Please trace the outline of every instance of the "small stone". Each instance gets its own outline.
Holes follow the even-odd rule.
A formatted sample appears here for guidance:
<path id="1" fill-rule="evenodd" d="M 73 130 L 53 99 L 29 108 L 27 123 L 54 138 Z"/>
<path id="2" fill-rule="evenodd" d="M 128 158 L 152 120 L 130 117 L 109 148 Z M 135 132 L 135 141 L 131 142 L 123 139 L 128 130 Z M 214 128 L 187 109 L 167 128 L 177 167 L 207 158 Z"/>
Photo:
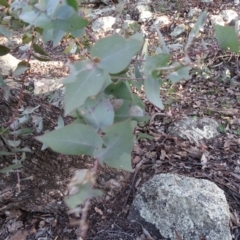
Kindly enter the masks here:
<path id="1" fill-rule="evenodd" d="M 151 18 L 152 17 L 152 13 L 149 11 L 144 11 L 140 14 L 139 18 L 139 22 L 144 22 Z"/>
<path id="2" fill-rule="evenodd" d="M 214 25 L 219 25 L 224 26 L 225 24 L 223 19 L 221 15 L 211 15 L 210 18 L 211 24 Z"/>
<path id="3" fill-rule="evenodd" d="M 13 71 L 17 68 L 17 66 L 20 61 L 21 60 L 19 60 L 10 54 L 6 54 L 6 55 L 0 57 L 0 73 L 4 76 L 11 75 Z"/>
<path id="4" fill-rule="evenodd" d="M 224 20 L 228 23 L 232 21 L 233 20 L 238 20 L 238 14 L 234 11 L 230 9 L 226 10 L 222 10 L 221 13 L 221 14 Z"/>
<path id="5" fill-rule="evenodd" d="M 107 31 L 112 29 L 113 24 L 117 23 L 116 22 L 116 18 L 114 17 L 109 16 L 107 17 L 101 17 L 96 20 L 92 23 L 92 29 L 94 32 Z"/>
<path id="6" fill-rule="evenodd" d="M 185 32 L 186 25 L 185 24 L 181 24 L 177 26 L 176 26 L 173 31 L 172 31 L 170 35 L 173 37 L 176 37 L 180 35 Z"/>

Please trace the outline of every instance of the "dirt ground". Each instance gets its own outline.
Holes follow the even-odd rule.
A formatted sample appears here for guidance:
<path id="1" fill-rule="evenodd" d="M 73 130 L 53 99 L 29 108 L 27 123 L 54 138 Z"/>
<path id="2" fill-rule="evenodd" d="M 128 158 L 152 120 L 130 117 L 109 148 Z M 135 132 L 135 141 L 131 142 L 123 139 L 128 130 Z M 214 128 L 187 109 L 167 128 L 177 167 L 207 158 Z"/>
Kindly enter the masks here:
<path id="1" fill-rule="evenodd" d="M 207 179 L 217 184 L 225 193 L 230 207 L 231 215 L 230 226 L 234 240 L 240 240 L 240 90 L 240 66 L 238 56 L 231 53 L 220 50 L 214 38 L 211 24 L 207 22 L 205 28 L 207 33 L 198 38 L 189 52 L 192 61 L 198 64 L 190 80 L 171 85 L 167 81 L 160 90 L 165 106 L 165 111 L 161 111 L 148 102 L 142 93 L 142 97 L 146 103 L 146 110 L 151 116 L 149 123 L 137 127 L 136 134 L 145 133 L 153 137 L 152 139 L 143 139 L 139 137 L 132 153 L 132 161 L 133 167 L 138 166 L 133 173 L 129 173 L 105 167 L 99 169 L 96 187 L 105 191 L 105 197 L 92 200 L 88 213 L 88 229 L 87 240 L 143 240 L 152 239 L 141 225 L 127 220 L 128 210 L 138 188 L 154 174 L 165 173 L 176 173 L 194 177 Z M 60 155 L 49 150 L 41 151 L 41 144 L 36 141 L 34 137 L 41 134 L 34 131 L 32 135 L 21 139 L 23 146 L 31 146 L 32 154 L 27 154 L 23 169 L 20 173 L 10 173 L 6 175 L 1 175 L 0 182 L 0 239 L 9 240 L 80 240 L 80 229 L 78 223 L 80 218 L 68 213 L 68 209 L 64 206 L 63 198 L 66 194 L 66 187 L 75 169 L 91 168 L 93 164 L 91 160 L 85 157 L 72 157 Z M 168 132 L 168 126 L 185 116 L 208 116 L 217 120 L 220 125 L 220 136 L 213 139 L 194 142 L 171 136 Z M 43 118 L 44 131 L 54 129 L 59 115 L 63 116 L 62 110 L 49 104 L 46 100 L 33 95 L 25 88 L 23 105 L 32 107 L 40 105 L 37 115 Z M 165 10 L 164 15 L 177 16 L 170 26 L 161 30 L 168 45 L 174 40 L 169 37 L 171 27 L 187 20 L 187 13 L 192 5 L 198 5 L 201 9 L 205 9 L 206 5 L 195 2 L 189 3 L 180 0 L 178 5 L 170 4 L 163 6 Z M 4 91 L 0 90 L 0 121 L 8 121 L 18 100 L 19 90 L 13 89 L 9 102 L 4 101 Z M 31 84 L 31 78 L 40 78 L 46 75 L 54 77 L 63 77 L 67 75 L 67 67 L 60 71 L 53 67 L 44 67 L 36 63 L 26 79 Z M 209 12 L 216 14 L 222 9 L 232 9 L 240 13 L 231 0 L 219 1 L 207 7 Z M 51 45 L 44 47 L 53 59 L 64 62 L 66 58 L 61 53 L 65 43 L 53 49 Z M 159 44 L 156 34 L 152 33 L 149 36 L 150 52 Z M 11 157 L 0 157 L 0 168 L 11 162 Z M 209 44 L 208 49 L 204 51 L 201 46 L 201 37 Z M 0 147 L 6 151 L 9 150 L 0 137 Z M 21 55 L 17 50 L 11 53 L 21 59 Z M 72 118 L 63 118 L 66 124 L 71 122 Z M 153 2 L 153 9 L 157 9 L 158 1 Z M 148 32 L 150 24 L 145 24 L 144 29 Z M 174 57 L 179 60 L 182 56 L 175 53 Z M 206 159 L 204 164 L 200 161 L 204 155 Z M 132 12 L 130 3 L 128 11 Z M 29 123 L 29 127 L 33 127 L 33 123 Z M 201 61 L 196 62 L 201 55 Z M 230 77 L 226 77 L 227 70 Z M 185 41 L 187 36 L 182 36 Z M 161 15 L 157 10 L 156 14 Z"/>

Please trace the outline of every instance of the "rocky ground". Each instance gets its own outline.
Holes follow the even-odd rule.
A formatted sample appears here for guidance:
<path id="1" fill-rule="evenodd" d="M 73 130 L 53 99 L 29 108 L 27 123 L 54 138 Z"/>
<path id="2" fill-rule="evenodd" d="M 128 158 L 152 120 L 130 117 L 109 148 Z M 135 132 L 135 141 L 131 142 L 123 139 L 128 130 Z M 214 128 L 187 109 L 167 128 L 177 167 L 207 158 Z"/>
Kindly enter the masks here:
<path id="1" fill-rule="evenodd" d="M 163 23 L 159 28 L 167 44 L 173 46 L 174 58 L 179 60 L 182 56 L 181 48 L 184 44 L 188 35 L 191 25 L 196 19 L 195 15 L 207 8 L 209 14 L 205 27 L 190 49 L 189 54 L 195 66 L 191 80 L 171 85 L 166 81 L 161 90 L 166 110 L 161 111 L 147 101 L 143 93 L 142 97 L 146 103 L 146 111 L 151 115 L 151 121 L 146 125 L 140 126 L 135 130 L 139 137 L 132 154 L 133 166 L 138 166 L 132 174 L 108 168 L 101 168 L 98 175 L 97 186 L 105 191 L 106 195 L 103 199 L 94 199 L 91 203 L 88 214 L 88 221 L 89 227 L 86 239 L 90 240 L 112 239 L 137 240 L 151 239 L 140 224 L 127 221 L 128 211 L 138 187 L 156 173 L 176 173 L 197 178 L 204 178 L 212 181 L 224 190 L 230 207 L 231 215 L 230 225 L 233 239 L 240 239 L 240 157 L 240 72 L 239 57 L 232 53 L 220 50 L 215 39 L 212 25 L 216 20 L 228 24 L 223 15 L 223 10 L 232 10 L 239 15 L 240 5 L 236 5 L 232 0 L 215 1 L 209 4 L 194 1 L 190 3 L 186 1 L 149 1 L 146 8 L 136 9 L 136 1 L 130 0 L 120 17 L 121 21 L 113 20 L 118 14 L 114 11 L 115 3 L 111 1 L 110 5 L 96 4 L 84 5 L 87 17 L 91 19 L 95 27 L 93 32 L 89 29 L 92 36 L 99 38 L 117 31 L 127 18 L 136 22 L 135 28 L 126 30 L 131 34 L 136 31 L 143 31 L 149 40 L 149 54 L 153 54 L 159 45 L 158 37 L 152 23 L 161 16 Z M 22 181 L 22 193 L 20 200 L 16 193 L 17 180 L 18 176 L 13 173 L 0 179 L 0 199 L 4 204 L 0 204 L 0 238 L 8 240 L 33 239 L 39 240 L 56 239 L 80 239 L 78 225 L 74 225 L 78 219 L 74 216 L 67 214 L 67 210 L 62 201 L 67 182 L 75 169 L 82 168 L 88 168 L 92 166 L 91 159 L 65 158 L 50 151 L 45 156 L 41 156 L 40 145 L 36 143 L 34 158 L 41 159 L 41 164 L 31 160 L 26 162 L 27 171 L 23 172 L 22 178 L 34 177 L 31 183 Z M 55 49 L 50 44 L 44 47 L 54 61 L 47 63 L 42 63 L 35 60 L 31 61 L 32 69 L 27 78 L 25 86 L 25 95 L 24 102 L 26 106 L 34 106 L 43 104 L 38 113 L 44 117 L 46 129 L 53 129 L 57 117 L 62 114 L 61 101 L 52 100 L 53 93 L 46 95 L 41 95 L 49 89 L 49 81 L 54 79 L 52 91 L 57 87 L 61 87 L 60 80 L 68 74 L 68 70 L 64 63 L 83 57 L 84 53 L 72 56 L 63 56 L 61 52 L 68 43 L 63 42 Z M 210 140 L 194 141 L 190 139 L 185 140 L 171 135 L 168 130 L 171 125 L 186 116 L 195 116 L 199 117 L 208 116 L 216 120 L 219 124 L 220 135 Z M 4 105 L 0 104 L 0 114 L 5 117 L 9 116 L 16 103 L 17 92 L 13 92 L 9 109 Z M 112 17 L 106 21 L 113 24 L 98 28 L 95 21 L 99 21 L 100 17 Z M 27 51 L 13 48 L 12 54 L 19 59 L 24 59 Z M 176 28 L 183 24 L 184 28 L 181 34 L 176 34 Z M 18 83 L 12 77 L 8 76 L 8 82 L 14 82 L 14 87 L 18 87 Z M 140 133 L 148 134 L 153 138 L 142 138 Z M 202 46 L 202 37 L 207 45 L 206 50 Z M 94 42 L 93 37 L 89 37 L 85 40 Z M 0 103 L 3 98 L 3 92 L 0 92 Z M 10 185 L 1 187 L 2 182 Z M 29 186 L 35 190 L 29 193 Z M 205 162 L 201 161 L 204 152 Z M 45 90 L 39 89 L 43 84 Z M 57 178 L 59 185 L 50 183 L 55 183 Z M 5 164 L 1 159 L 1 167 Z M 49 112 L 54 112 L 53 117 Z M 69 117 L 66 122 L 70 122 Z"/>

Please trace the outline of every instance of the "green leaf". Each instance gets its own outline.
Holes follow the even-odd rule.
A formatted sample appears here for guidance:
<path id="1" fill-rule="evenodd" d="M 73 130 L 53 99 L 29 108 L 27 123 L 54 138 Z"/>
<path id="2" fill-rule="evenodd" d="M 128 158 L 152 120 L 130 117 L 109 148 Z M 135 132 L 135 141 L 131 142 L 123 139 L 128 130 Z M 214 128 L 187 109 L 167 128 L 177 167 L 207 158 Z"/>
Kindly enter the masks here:
<path id="1" fill-rule="evenodd" d="M 13 140 L 5 139 L 6 144 L 12 147 L 16 147 L 20 145 L 21 141 L 22 140 Z"/>
<path id="2" fill-rule="evenodd" d="M 134 66 L 134 70 L 135 78 L 139 80 L 133 81 L 131 81 L 131 84 L 135 85 L 133 86 L 136 87 L 138 91 L 141 91 L 142 89 L 142 85 L 143 87 L 144 83 L 143 79 L 140 79 L 144 77 L 143 76 L 141 72 L 140 73 L 140 68 L 139 63 L 135 63 Z"/>
<path id="3" fill-rule="evenodd" d="M 92 57 L 96 57 L 101 59 L 100 60 L 99 67 L 106 70 L 108 72 L 114 74 L 114 73 L 118 73 L 125 69 L 130 63 L 133 56 L 134 56 L 141 50 L 143 42 L 143 37 L 140 41 L 135 39 L 130 39 L 126 40 L 122 37 L 118 35 L 113 35 L 99 40 L 93 47 L 90 52 Z"/>
<path id="4" fill-rule="evenodd" d="M 185 47 L 185 51 L 187 51 L 187 50 L 191 45 L 195 37 L 197 37 L 198 34 L 200 30 L 203 26 L 206 20 L 207 16 L 207 12 L 205 11 L 201 13 L 197 20 L 197 21 L 191 31 L 188 38 L 187 43 Z"/>
<path id="5" fill-rule="evenodd" d="M 10 6 L 6 0 L 0 0 L 0 5 L 5 7 L 9 7 Z"/>
<path id="6" fill-rule="evenodd" d="M 118 81 L 116 82 L 111 84 L 106 88 L 104 92 L 108 95 L 111 95 L 118 99 L 124 99 L 132 101 L 132 95 L 130 87 L 128 82 Z"/>
<path id="7" fill-rule="evenodd" d="M 144 133 L 139 133 L 137 134 L 138 138 L 142 139 L 146 139 L 153 140 L 154 138 L 154 137 L 148 134 Z"/>
<path id="8" fill-rule="evenodd" d="M 23 35 L 22 40 L 23 43 L 26 44 L 32 41 L 33 36 L 31 35 L 33 34 L 27 33 Z"/>
<path id="9" fill-rule="evenodd" d="M 30 134 L 34 131 L 30 128 L 25 128 L 17 130 L 11 133 L 16 136 L 23 135 L 25 136 Z"/>
<path id="10" fill-rule="evenodd" d="M 11 22 L 11 26 L 13 30 L 17 30 L 23 27 L 24 27 L 24 25 L 25 23 L 19 19 L 13 19 Z"/>
<path id="11" fill-rule="evenodd" d="M 75 10 L 71 7 L 67 5 L 63 5 L 58 8 L 55 14 L 56 19 L 53 20 L 55 27 L 62 30 L 62 31 L 69 32 L 75 31 L 83 28 L 88 25 L 88 21 L 78 16 L 78 15 Z"/>
<path id="12" fill-rule="evenodd" d="M 15 170 L 22 167 L 22 164 L 21 163 L 18 163 L 14 164 L 0 170 L 0 173 L 7 173 L 13 170 Z"/>
<path id="13" fill-rule="evenodd" d="M 20 15 L 19 13 L 19 18 L 25 22 L 35 26 L 39 27 L 43 29 L 49 29 L 54 28 L 54 26 L 52 20 L 47 16 L 45 12 L 38 11 L 32 7 L 30 6 L 28 6 Z"/>
<path id="14" fill-rule="evenodd" d="M 216 25 L 214 26 L 215 30 L 216 36 L 218 43 L 223 50 L 230 50 L 236 53 L 239 53 L 239 47 L 238 38 L 234 28 L 228 26 L 224 26 Z"/>
<path id="15" fill-rule="evenodd" d="M 28 64 L 26 61 L 21 61 L 20 63 L 19 61 L 17 68 L 14 70 L 13 75 L 14 76 L 18 76 L 22 74 L 27 70 L 30 68 L 29 62 Z"/>
<path id="16" fill-rule="evenodd" d="M 113 105 L 115 110 L 115 117 L 114 121 L 117 122 L 123 121 L 128 119 L 130 118 L 137 121 L 138 122 L 147 121 L 149 117 L 145 116 L 145 110 L 143 109 L 139 106 L 135 104 L 131 101 L 119 99 L 115 99 L 111 101 Z"/>
<path id="17" fill-rule="evenodd" d="M 101 69 L 96 68 L 95 64 L 90 61 L 86 60 L 76 64 L 73 68 L 73 73 L 63 82 L 71 82 L 66 84 L 65 101 L 65 114 L 69 113 L 75 109 L 82 106 L 88 97 L 94 96 L 98 94 L 102 89 L 104 85 L 105 87 L 106 82 L 110 81 L 110 77 L 106 72 Z M 76 71 L 76 66 L 79 67 Z"/>
<path id="18" fill-rule="evenodd" d="M 15 153 L 3 151 L 0 151 L 0 156 L 8 156 L 16 154 Z"/>
<path id="19" fill-rule="evenodd" d="M 114 116 L 114 112 L 113 107 L 109 100 L 103 95 L 102 94 L 92 98 L 88 98 L 85 103 L 82 107 L 78 109 L 79 115 L 86 121 L 88 125 L 98 130 L 113 124 Z"/>
<path id="20" fill-rule="evenodd" d="M 42 136 L 35 138 L 44 144 L 48 146 L 55 151 L 64 154 L 69 154 L 74 155 L 81 154 L 92 155 L 93 151 L 97 148 L 101 147 L 102 143 L 101 139 L 94 129 L 88 126 L 82 124 L 74 123 L 59 129 L 47 133 Z"/>
<path id="21" fill-rule="evenodd" d="M 55 129 L 59 129 L 63 127 L 64 127 L 64 121 L 61 115 L 60 117 L 59 115 L 58 119 L 58 123 L 56 124 L 58 124 L 56 128 L 55 126 Z"/>
<path id="22" fill-rule="evenodd" d="M 4 37 L 10 38 L 11 34 L 10 35 L 10 31 L 7 30 L 4 26 L 0 25 L 0 34 L 6 36 Z"/>
<path id="23" fill-rule="evenodd" d="M 147 57 L 145 62 L 144 65 L 144 71 L 145 75 L 154 77 L 154 73 L 158 68 L 167 66 L 168 62 L 170 58 L 170 55 L 168 54 L 159 54 L 154 56 L 148 57 Z"/>
<path id="24" fill-rule="evenodd" d="M 2 45 L 0 45 L 0 56 L 3 56 L 9 53 L 10 51 L 10 49 Z"/>
<path id="25" fill-rule="evenodd" d="M 129 120 L 126 121 L 114 124 L 104 129 L 103 130 L 104 135 L 103 135 L 102 139 L 104 143 L 104 148 L 99 149 L 95 150 L 94 155 L 94 157 L 99 159 L 101 163 L 105 163 L 110 166 L 119 168 L 130 171 L 132 170 L 130 166 L 131 159 L 130 154 L 132 150 L 133 146 L 133 134 L 132 132 L 131 121 Z"/>
<path id="26" fill-rule="evenodd" d="M 189 75 L 189 71 L 192 69 L 190 67 L 186 66 L 187 67 L 182 67 L 178 69 L 178 70 L 171 73 L 166 77 L 169 78 L 173 84 L 183 79 L 186 80 L 188 80 L 192 77 Z"/>
<path id="27" fill-rule="evenodd" d="M 66 0 L 66 3 L 70 6 L 77 12 L 78 12 L 78 4 L 76 0 Z"/>
<path id="28" fill-rule="evenodd" d="M 57 8 L 59 4 L 59 1 L 47 0 L 46 3 L 46 5 L 44 10 L 48 12 L 47 13 L 48 16 L 53 15 Z"/>
<path id="29" fill-rule="evenodd" d="M 161 49 L 159 46 L 158 51 L 159 53 L 159 49 L 161 53 L 169 54 L 169 50 L 164 40 L 164 38 L 159 30 L 159 29 L 154 23 L 154 26 L 156 30 L 162 47 Z"/>
<path id="30" fill-rule="evenodd" d="M 101 190 L 93 189 L 92 190 L 92 185 L 91 183 L 87 183 L 83 185 L 81 185 L 81 188 L 79 192 L 75 194 L 65 198 L 65 200 L 64 200 L 67 206 L 71 209 L 76 207 L 81 204 L 83 204 L 85 200 L 93 197 L 97 197 L 102 195 L 103 194 Z"/>
<path id="31" fill-rule="evenodd" d="M 160 98 L 160 82 L 157 78 L 158 78 L 158 71 L 155 70 L 158 68 L 163 67 L 167 65 L 170 58 L 170 54 L 160 54 L 151 57 L 147 57 L 144 66 L 144 71 L 145 75 L 144 86 L 146 96 L 151 103 L 152 103 L 159 108 L 162 109 L 164 108 L 162 101 Z"/>
<path id="32" fill-rule="evenodd" d="M 0 73 L 0 86 L 4 87 L 8 87 L 8 86 L 5 82 L 2 75 Z"/>
<path id="33" fill-rule="evenodd" d="M 162 101 L 160 97 L 160 85 L 159 81 L 148 75 L 144 81 L 144 87 L 146 96 L 150 102 L 159 108 L 163 110 L 164 108 Z"/>
<path id="34" fill-rule="evenodd" d="M 35 52 L 41 55 L 48 56 L 48 54 L 38 45 L 34 43 L 33 44 L 33 48 Z"/>
<path id="35" fill-rule="evenodd" d="M 27 152 L 31 153 L 32 152 L 30 148 L 29 147 L 26 147 L 22 148 L 16 148 L 12 149 L 12 152 L 16 152 L 14 153 L 19 152 Z"/>
<path id="36" fill-rule="evenodd" d="M 33 57 L 38 60 L 41 61 L 51 61 L 51 59 L 47 57 L 39 56 L 33 53 L 32 52 Z"/>
<path id="37" fill-rule="evenodd" d="M 71 35 L 76 38 L 78 38 L 82 37 L 85 33 L 85 29 L 83 28 L 84 29 L 80 29 L 73 31 L 71 31 Z"/>

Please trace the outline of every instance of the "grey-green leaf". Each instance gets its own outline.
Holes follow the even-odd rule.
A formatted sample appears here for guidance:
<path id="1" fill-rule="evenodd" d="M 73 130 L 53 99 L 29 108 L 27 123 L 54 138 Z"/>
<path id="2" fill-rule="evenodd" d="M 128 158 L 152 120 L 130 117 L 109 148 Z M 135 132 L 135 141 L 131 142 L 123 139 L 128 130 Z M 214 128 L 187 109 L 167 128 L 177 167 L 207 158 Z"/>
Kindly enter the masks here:
<path id="1" fill-rule="evenodd" d="M 43 29 L 50 29 L 54 27 L 52 20 L 44 13 L 39 11 L 29 9 L 29 11 L 23 11 L 19 16 L 20 19 L 27 23 L 34 25 Z"/>
<path id="2" fill-rule="evenodd" d="M 20 63 L 19 61 L 17 68 L 14 70 L 13 75 L 14 76 L 18 76 L 22 74 L 27 70 L 30 68 L 29 62 L 28 64 L 26 61 L 21 61 Z"/>
<path id="3" fill-rule="evenodd" d="M 162 109 L 164 108 L 162 101 L 160 97 L 160 80 L 158 79 L 158 75 L 156 69 L 158 68 L 167 66 L 170 56 L 169 54 L 158 54 L 158 55 L 147 57 L 144 66 L 144 70 L 145 76 L 144 85 L 145 93 L 149 101 L 159 108 Z"/>
<path id="4" fill-rule="evenodd" d="M 129 120 L 126 121 L 114 124 L 104 129 L 103 130 L 104 136 L 102 137 L 105 147 L 98 150 L 95 150 L 94 155 L 94 157 L 99 159 L 101 163 L 105 163 L 109 165 L 110 166 L 116 166 L 122 169 L 129 170 L 129 163 L 126 163 L 132 159 L 127 157 L 131 153 L 133 146 L 133 134 L 132 132 L 131 121 Z"/>
<path id="5" fill-rule="evenodd" d="M 0 25 L 0 34 L 1 34 L 8 38 L 11 36 L 10 31 L 8 31 L 5 27 Z"/>
<path id="6" fill-rule="evenodd" d="M 56 19 L 53 20 L 55 27 L 56 27 L 66 32 L 70 32 L 78 30 L 83 28 L 88 25 L 88 21 L 80 17 L 74 9 L 70 6 L 66 5 L 61 5 L 57 10 L 55 14 Z"/>
<path id="7" fill-rule="evenodd" d="M 18 163 L 11 165 L 0 170 L 0 173 L 7 173 L 13 170 L 15 170 L 22 167 L 22 164 L 21 163 Z"/>
<path id="8" fill-rule="evenodd" d="M 116 82 L 111 84 L 105 89 L 105 93 L 109 95 L 111 95 L 118 99 L 123 99 L 130 100 L 131 102 L 132 98 L 131 89 L 128 82 L 118 81 Z"/>
<path id="9" fill-rule="evenodd" d="M 154 56 L 148 57 L 147 56 L 144 66 L 144 71 L 145 75 L 153 76 L 153 72 L 158 68 L 167 66 L 168 62 L 170 58 L 170 55 L 168 54 L 159 54 Z"/>
<path id="10" fill-rule="evenodd" d="M 99 95 L 93 98 L 88 98 L 85 103 L 82 107 L 78 109 L 79 115 L 86 121 L 88 125 L 98 130 L 113 124 L 114 116 L 114 112 L 113 107 L 109 100 L 102 94 Z"/>
<path id="11" fill-rule="evenodd" d="M 185 80 L 189 80 L 190 78 L 189 72 L 191 68 L 187 66 L 186 67 L 182 67 L 175 71 L 169 74 L 169 75 L 166 77 L 170 79 L 172 83 L 175 83 L 183 79 Z"/>
<path id="12" fill-rule="evenodd" d="M 130 63 L 132 58 L 133 57 L 141 50 L 143 43 L 143 38 L 140 40 L 134 39 L 130 39 L 126 40 L 122 37 L 118 35 L 113 35 L 99 40 L 90 51 L 93 58 L 94 57 L 100 58 L 100 60 L 99 67 L 106 70 L 108 72 L 113 74 L 118 73 L 125 69 Z"/>
<path id="13" fill-rule="evenodd" d="M 97 68 L 93 64 L 86 61 L 84 66 L 75 73 L 72 73 L 70 77 L 69 76 L 70 82 L 71 83 L 66 84 L 65 101 L 65 114 L 69 113 L 75 109 L 82 106 L 88 97 L 94 96 L 98 94 L 102 89 L 106 82 L 110 81 L 110 77 L 107 73 L 107 72 Z M 75 81 L 76 82 L 71 82 L 71 81 Z"/>
<path id="14" fill-rule="evenodd" d="M 148 75 L 144 81 L 144 87 L 146 96 L 150 102 L 156 106 L 161 109 L 165 109 L 164 108 L 162 101 L 160 97 L 160 85 L 159 81 Z"/>
<path id="15" fill-rule="evenodd" d="M 81 185 L 81 188 L 79 192 L 73 195 L 66 197 L 64 201 L 65 201 L 66 205 L 70 208 L 74 208 L 83 203 L 84 203 L 85 200 L 93 197 L 97 197 L 102 195 L 103 194 L 101 190 L 93 189 L 92 190 L 92 185 L 91 183 L 87 183 L 83 185 Z"/>
<path id="16" fill-rule="evenodd" d="M 37 137 L 37 139 L 57 152 L 64 154 L 69 154 L 73 155 L 82 154 L 91 155 L 96 148 L 100 148 L 102 145 L 102 140 L 94 129 L 86 125 L 81 124 L 77 123 L 74 123 L 54 131 L 46 133 L 43 136 Z"/>
<path id="17" fill-rule="evenodd" d="M 117 122 L 123 121 L 130 118 L 137 121 L 138 122 L 140 122 L 148 120 L 148 118 L 149 117 L 145 116 L 145 110 L 143 109 L 139 106 L 135 104 L 131 101 L 119 99 L 115 99 L 111 101 L 113 105 L 115 110 L 115 117 L 114 121 Z"/>
<path id="18" fill-rule="evenodd" d="M 230 50 L 236 53 L 239 53 L 239 47 L 238 38 L 234 28 L 228 26 L 224 26 L 216 25 L 214 26 L 215 30 L 216 36 L 218 43 L 223 50 Z"/>

